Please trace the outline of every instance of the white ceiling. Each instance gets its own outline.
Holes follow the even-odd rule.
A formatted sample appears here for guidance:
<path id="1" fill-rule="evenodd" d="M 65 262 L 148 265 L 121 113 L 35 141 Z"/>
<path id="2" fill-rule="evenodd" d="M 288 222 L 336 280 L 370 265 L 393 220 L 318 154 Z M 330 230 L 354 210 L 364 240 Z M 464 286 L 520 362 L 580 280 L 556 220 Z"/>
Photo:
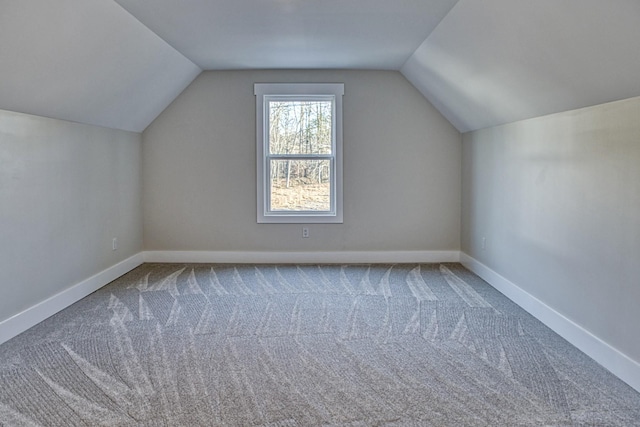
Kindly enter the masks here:
<path id="1" fill-rule="evenodd" d="M 115 0 L 150 29 L 203 69 L 290 68 L 328 68 L 399 69 L 458 0 L 190 0 Z"/>
<path id="2" fill-rule="evenodd" d="M 204 69 L 224 69 L 343 68 L 399 70 L 462 132 L 522 119 L 640 95 L 640 0 L 631 0 L 305 0 L 0 0 L 0 108 L 126 130 L 141 131 Z"/>
<path id="3" fill-rule="evenodd" d="M 0 109 L 8 110 L 126 130 L 141 131 L 202 71 L 111 0 L 0 0 Z"/>
<path id="4" fill-rule="evenodd" d="M 460 0 L 400 70 L 461 132 L 478 129 L 640 95 L 640 0 Z"/>

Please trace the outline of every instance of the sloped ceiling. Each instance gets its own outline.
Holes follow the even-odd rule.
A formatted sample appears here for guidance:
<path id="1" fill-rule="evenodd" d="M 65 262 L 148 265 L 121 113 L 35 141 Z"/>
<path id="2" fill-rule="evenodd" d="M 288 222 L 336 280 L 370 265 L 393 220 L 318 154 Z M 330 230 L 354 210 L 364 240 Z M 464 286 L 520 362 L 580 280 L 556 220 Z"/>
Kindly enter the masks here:
<path id="1" fill-rule="evenodd" d="M 457 4 L 403 66 L 401 72 L 462 132 L 478 129 L 640 95 L 640 0 L 481 0 L 460 0 Z"/>
<path id="2" fill-rule="evenodd" d="M 131 131 L 141 131 L 201 72 L 199 68 L 111 0 L 2 0 L 0 4 L 0 109 L 26 113 Z"/>
<path id="3" fill-rule="evenodd" d="M 142 131 L 202 70 L 221 69 L 345 68 L 400 70 L 461 132 L 640 95 L 640 0 L 396 0 L 123 0 L 0 0 L 0 109 L 10 110 L 132 131 Z"/>

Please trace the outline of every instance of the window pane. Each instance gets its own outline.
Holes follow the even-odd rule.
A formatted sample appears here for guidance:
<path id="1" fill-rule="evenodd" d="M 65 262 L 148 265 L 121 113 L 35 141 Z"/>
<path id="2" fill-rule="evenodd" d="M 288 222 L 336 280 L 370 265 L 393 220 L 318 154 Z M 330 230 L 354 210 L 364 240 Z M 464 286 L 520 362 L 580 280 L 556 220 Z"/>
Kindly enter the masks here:
<path id="1" fill-rule="evenodd" d="M 289 211 L 293 212 L 300 211 L 329 212 L 331 208 L 330 181 L 331 177 L 330 168 L 330 160 L 271 160 L 270 195 L 270 211 Z"/>
<path id="2" fill-rule="evenodd" d="M 331 154 L 332 146 L 332 117 L 332 101 L 269 101 L 269 154 Z"/>

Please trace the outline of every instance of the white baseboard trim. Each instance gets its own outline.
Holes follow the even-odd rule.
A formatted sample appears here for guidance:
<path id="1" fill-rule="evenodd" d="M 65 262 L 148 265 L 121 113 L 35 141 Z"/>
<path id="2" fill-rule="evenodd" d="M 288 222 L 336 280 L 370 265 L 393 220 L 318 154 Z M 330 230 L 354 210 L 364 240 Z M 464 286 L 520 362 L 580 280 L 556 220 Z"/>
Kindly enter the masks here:
<path id="1" fill-rule="evenodd" d="M 39 323 L 88 295 L 135 268 L 143 263 L 143 257 L 142 253 L 138 253 L 88 278 L 29 308 L 7 319 L 0 322 L 0 345 Z"/>
<path id="2" fill-rule="evenodd" d="M 636 390 L 640 392 L 640 364 L 579 325 L 566 317 L 490 268 L 465 253 L 461 252 L 460 261 L 464 266 L 479 276 L 510 299 L 565 339 Z"/>
<path id="3" fill-rule="evenodd" d="M 315 252 L 256 252 L 234 251 L 147 251 L 143 253 L 145 262 L 173 263 L 233 263 L 242 264 L 246 263 L 265 264 L 289 264 L 293 263 L 308 264 L 316 263 L 321 264 L 394 263 L 426 263 L 449 262 L 459 262 L 460 251 L 343 251 Z"/>

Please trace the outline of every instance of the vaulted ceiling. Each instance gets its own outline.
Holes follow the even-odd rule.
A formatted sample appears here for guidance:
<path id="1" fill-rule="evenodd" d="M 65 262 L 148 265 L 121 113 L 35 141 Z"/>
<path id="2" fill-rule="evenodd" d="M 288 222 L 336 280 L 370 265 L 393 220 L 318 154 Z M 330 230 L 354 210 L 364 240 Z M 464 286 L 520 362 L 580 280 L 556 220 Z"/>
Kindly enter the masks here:
<path id="1" fill-rule="evenodd" d="M 141 131 L 203 70 L 340 68 L 400 70 L 461 132 L 640 95 L 640 1 L 628 0 L 351 0 L 0 0 L 0 109 L 4 109 L 126 130 Z"/>

